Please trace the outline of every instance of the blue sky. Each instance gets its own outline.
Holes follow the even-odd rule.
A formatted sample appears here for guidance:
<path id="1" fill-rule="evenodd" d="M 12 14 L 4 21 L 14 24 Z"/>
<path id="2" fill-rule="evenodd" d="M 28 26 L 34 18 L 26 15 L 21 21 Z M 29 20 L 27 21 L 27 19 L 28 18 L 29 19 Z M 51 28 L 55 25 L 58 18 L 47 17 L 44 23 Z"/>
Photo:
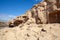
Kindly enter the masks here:
<path id="1" fill-rule="evenodd" d="M 14 18 L 12 17 L 18 16 L 23 14 L 28 10 L 32 8 L 34 4 L 36 4 L 42 1 L 43 0 L 0 0 L 0 19 L 5 19 L 5 20 L 9 18 Z"/>

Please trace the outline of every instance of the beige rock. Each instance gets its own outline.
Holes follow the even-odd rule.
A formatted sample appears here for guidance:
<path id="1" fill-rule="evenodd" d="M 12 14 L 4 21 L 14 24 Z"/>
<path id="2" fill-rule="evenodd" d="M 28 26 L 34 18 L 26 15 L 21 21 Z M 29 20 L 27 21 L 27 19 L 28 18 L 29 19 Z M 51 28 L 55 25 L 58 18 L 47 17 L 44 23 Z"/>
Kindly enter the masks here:
<path id="1" fill-rule="evenodd" d="M 56 0 L 43 0 L 45 1 L 49 3 L 49 2 L 52 3 L 56 3 Z"/>
<path id="2" fill-rule="evenodd" d="M 27 17 L 29 18 L 33 17 L 32 16 L 31 10 L 30 10 L 26 12 Z"/>
<path id="3" fill-rule="evenodd" d="M 52 1 L 52 0 L 46 0 L 44 2 L 41 2 L 39 4 L 34 5 L 32 8 L 29 10 L 26 13 L 21 16 L 19 16 L 14 19 L 8 23 L 12 25 L 15 25 L 15 24 L 30 24 L 30 23 L 35 23 L 36 24 L 36 23 L 40 23 L 40 24 L 43 23 L 43 24 L 46 24 L 48 22 L 49 23 L 51 22 L 51 20 L 54 21 L 51 19 L 52 14 L 57 14 L 57 13 L 52 13 L 58 9 L 60 9 L 58 7 L 60 5 L 59 3 L 58 4 L 56 0 L 54 0 Z M 19 20 L 18 22 L 15 21 Z M 55 15 L 53 15 L 54 17 Z M 54 2 L 52 3 L 52 2 Z M 19 22 L 19 21 L 21 21 Z M 58 0 L 59 1 L 59 0 Z M 59 11 L 59 10 L 58 10 Z M 59 13 L 58 14 L 59 14 Z M 50 15 L 51 14 L 51 15 Z M 59 16 L 59 15 L 58 15 Z M 53 17 L 52 17 L 53 18 Z M 50 20 L 51 19 L 51 20 Z M 58 20 L 58 19 L 57 19 Z M 50 22 L 49 21 L 50 21 Z M 15 23 L 15 24 L 14 23 Z"/>
<path id="4" fill-rule="evenodd" d="M 45 9 L 42 7 L 38 7 L 38 16 L 41 20 L 42 23 L 46 23 L 47 22 L 46 18 L 46 14 L 43 10 Z"/>
<path id="5" fill-rule="evenodd" d="M 24 26 L 20 27 L 20 26 L 12 28 L 6 28 L 0 29 L 0 40 L 60 40 L 60 24 L 42 24 L 36 25 L 38 24 L 33 24 L 29 25 L 25 24 Z"/>
<path id="6" fill-rule="evenodd" d="M 43 8 L 46 9 L 47 3 L 48 2 L 40 2 L 39 6 L 45 7 Z"/>
<path id="7" fill-rule="evenodd" d="M 41 3 L 34 5 L 34 7 L 31 10 L 29 10 L 23 15 L 22 16 L 18 16 L 14 19 L 10 21 L 9 21 L 9 25 L 10 27 L 2 28 L 2 29 L 0 29 L 0 40 L 60 40 L 60 24 L 59 23 L 54 23 L 53 24 L 51 23 L 51 24 L 46 24 L 47 21 L 47 17 L 49 17 L 49 19 L 51 19 L 51 20 L 48 20 L 49 21 L 51 22 L 51 21 L 54 22 L 53 18 L 58 17 L 58 20 L 57 20 L 59 22 L 60 20 L 59 18 L 60 16 L 58 15 L 58 16 L 56 16 L 57 13 L 59 14 L 60 13 L 60 11 L 57 10 L 57 11 L 55 11 L 57 9 L 57 5 L 54 4 L 57 2 L 56 0 L 45 0 L 46 2 L 41 2 Z M 49 13 L 47 13 L 48 15 L 46 15 L 47 8 L 51 6 L 51 8 L 49 8 L 49 10 L 48 11 Z M 40 22 L 41 23 L 42 22 L 42 24 L 36 24 L 36 22 Z M 53 4 L 53 6 L 50 5 Z M 52 1 L 53 3 L 51 3 Z M 51 16 L 53 16 L 52 18 Z M 12 28 L 9 28 L 12 27 Z M 52 9 L 54 9 L 52 10 Z M 54 12 L 56 12 L 54 13 Z M 50 13 L 52 13 L 50 14 Z M 48 16 L 48 15 L 50 15 Z M 38 19 L 38 18 L 40 18 Z M 50 3 L 51 3 L 51 4 Z M 48 5 L 47 5 L 48 4 Z M 36 12 L 37 11 L 37 12 Z M 52 11 L 52 12 L 51 11 Z M 38 14 L 38 15 L 37 15 Z M 40 19 L 40 20 L 39 20 Z M 55 21 L 56 22 L 56 21 Z"/>

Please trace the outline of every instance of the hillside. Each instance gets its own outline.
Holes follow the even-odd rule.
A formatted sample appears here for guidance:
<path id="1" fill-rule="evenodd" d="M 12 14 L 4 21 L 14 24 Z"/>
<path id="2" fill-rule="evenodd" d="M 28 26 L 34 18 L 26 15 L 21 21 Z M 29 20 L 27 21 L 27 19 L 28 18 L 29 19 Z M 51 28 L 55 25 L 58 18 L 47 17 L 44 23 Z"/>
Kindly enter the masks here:
<path id="1" fill-rule="evenodd" d="M 8 26 L 7 23 L 7 22 L 2 21 L 4 22 L 0 21 L 0 28 L 3 28 Z"/>
<path id="2" fill-rule="evenodd" d="M 59 0 L 44 0 L 44 1 L 39 3 L 35 5 L 29 10 L 24 14 L 20 16 L 18 16 L 14 19 L 13 19 L 8 22 L 9 26 L 10 27 L 7 27 L 0 29 L 0 40 L 60 40 L 60 8 L 59 10 L 60 6 L 58 5 L 60 5 L 59 1 L 60 2 Z"/>

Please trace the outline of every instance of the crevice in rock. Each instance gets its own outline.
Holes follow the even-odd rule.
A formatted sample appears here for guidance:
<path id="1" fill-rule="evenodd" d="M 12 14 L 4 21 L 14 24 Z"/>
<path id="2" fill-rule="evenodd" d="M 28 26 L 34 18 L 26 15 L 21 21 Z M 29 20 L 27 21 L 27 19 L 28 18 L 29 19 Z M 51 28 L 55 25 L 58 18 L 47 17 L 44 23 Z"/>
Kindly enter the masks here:
<path id="1" fill-rule="evenodd" d="M 41 31 L 46 32 L 46 30 L 45 29 L 41 29 Z"/>
<path id="2" fill-rule="evenodd" d="M 27 33 L 27 37 L 30 37 L 29 33 L 28 35 Z"/>
<path id="3" fill-rule="evenodd" d="M 9 26 L 10 28 L 14 27 L 14 24 L 10 23 L 9 22 Z"/>
<path id="4" fill-rule="evenodd" d="M 39 40 L 39 38 L 36 39 Z"/>

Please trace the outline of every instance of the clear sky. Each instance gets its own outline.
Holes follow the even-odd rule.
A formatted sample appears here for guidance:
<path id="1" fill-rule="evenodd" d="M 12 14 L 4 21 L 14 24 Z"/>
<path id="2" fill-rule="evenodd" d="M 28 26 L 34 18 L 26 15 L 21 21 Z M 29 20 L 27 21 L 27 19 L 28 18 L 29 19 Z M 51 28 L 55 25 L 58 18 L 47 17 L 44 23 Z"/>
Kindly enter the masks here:
<path id="1" fill-rule="evenodd" d="M 11 17 L 14 18 L 12 17 L 18 16 L 23 14 L 28 10 L 32 8 L 34 4 L 36 4 L 42 1 L 43 0 L 0 0 L 0 19 L 7 19 Z"/>

